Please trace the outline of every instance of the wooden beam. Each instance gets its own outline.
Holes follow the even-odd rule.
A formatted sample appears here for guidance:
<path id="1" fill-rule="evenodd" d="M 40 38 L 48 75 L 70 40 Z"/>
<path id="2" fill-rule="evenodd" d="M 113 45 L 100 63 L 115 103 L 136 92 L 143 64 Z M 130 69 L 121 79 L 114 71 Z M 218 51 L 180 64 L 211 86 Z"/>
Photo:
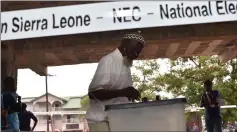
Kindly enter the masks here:
<path id="1" fill-rule="evenodd" d="M 225 50 L 219 54 L 219 58 L 221 63 L 225 63 L 230 60 L 237 56 L 237 45 L 236 47 L 237 44 L 226 48 L 225 49 Z"/>
<path id="2" fill-rule="evenodd" d="M 15 75 L 17 71 L 16 62 L 16 56 L 14 48 L 12 44 L 7 44 L 7 49 L 5 49 L 5 51 L 3 53 L 5 57 L 4 59 L 6 59 L 1 61 L 5 61 L 7 65 L 7 76 L 11 76 L 14 77 L 14 73 Z"/>
<path id="3" fill-rule="evenodd" d="M 97 60 L 99 60 L 107 54 L 97 54 L 95 55 L 90 55 L 88 56 L 89 62 L 94 63 L 99 61 Z"/>
<path id="4" fill-rule="evenodd" d="M 40 53 L 36 53 L 36 52 L 31 51 L 29 52 L 28 61 L 28 66 L 27 68 L 31 69 L 33 71 L 37 74 L 41 76 L 46 76 L 47 74 L 47 66 L 42 64 L 42 59 L 45 58 L 44 54 Z"/>
<path id="5" fill-rule="evenodd" d="M 192 55 L 197 48 L 201 45 L 202 41 L 195 41 L 191 42 L 189 46 L 186 50 L 184 54 L 186 56 Z"/>
<path id="6" fill-rule="evenodd" d="M 57 56 L 53 53 L 45 53 L 45 55 L 46 59 L 51 61 L 56 64 L 60 65 L 64 63 L 57 57 L 59 56 Z"/>
<path id="7" fill-rule="evenodd" d="M 72 48 L 70 51 L 69 49 L 65 50 L 62 51 L 64 56 L 66 56 L 66 58 L 71 60 L 75 62 L 79 61 L 78 60 L 78 58 L 75 54 Z"/>
<path id="8" fill-rule="evenodd" d="M 105 43 L 98 42 L 97 44 L 90 44 L 85 42 L 83 43 L 77 43 L 79 39 L 73 38 L 74 43 L 76 43 L 78 44 L 77 45 L 72 45 L 68 47 L 59 47 L 55 46 L 55 45 L 50 48 L 44 47 L 40 47 L 38 50 L 35 46 L 35 48 L 28 48 L 28 50 L 19 49 L 17 53 L 17 56 L 25 56 L 26 60 L 30 57 L 35 53 L 42 53 L 43 55 L 39 56 L 40 57 L 35 57 L 39 62 L 38 58 L 42 58 L 40 62 L 40 63 L 52 66 L 62 65 L 75 64 L 90 62 L 97 62 L 98 62 L 100 58 L 99 56 L 97 61 L 96 58 L 92 57 L 91 61 L 89 59 L 89 55 L 92 53 L 98 53 L 97 49 L 101 49 L 101 47 L 108 47 L 115 48 L 119 45 L 115 44 L 110 44 L 109 42 Z M 195 50 L 195 46 L 196 48 L 199 46 L 199 42 L 206 41 L 212 41 L 216 39 L 217 38 L 211 37 L 198 37 L 200 38 L 192 37 L 185 37 L 187 38 L 183 38 L 162 40 L 150 41 L 151 40 L 146 41 L 148 45 L 149 45 L 153 45 L 151 47 L 149 46 L 148 47 L 149 50 L 145 50 L 146 48 L 144 49 L 144 56 L 142 52 L 140 59 L 155 59 L 159 57 L 165 57 L 166 51 L 165 51 L 161 53 L 163 54 L 158 56 L 158 53 L 155 53 L 155 51 L 160 52 L 156 49 L 160 49 L 160 46 L 172 43 L 182 43 L 180 44 L 186 43 L 190 43 L 188 49 L 185 53 L 189 55 L 184 55 L 184 56 L 190 56 L 194 55 L 193 53 Z M 68 60 L 60 64 L 56 63 L 57 64 L 53 64 L 47 63 L 47 59 L 45 58 L 44 53 L 54 53 L 59 52 L 59 53 L 66 49 L 69 50 L 74 50 L 78 57 L 78 61 L 72 62 Z M 227 40 L 234 39 L 234 36 L 221 36 L 217 39 L 223 40 Z M 28 68 L 28 67 L 26 63 L 22 61 L 18 61 L 18 65 L 22 68 Z M 53 42 L 51 41 L 51 43 L 47 42 L 44 42 L 50 45 Z M 82 59 L 81 59 L 80 55 L 81 56 L 87 56 Z M 106 51 L 105 54 L 109 53 L 109 51 Z M 215 55 L 219 54 L 219 50 L 217 54 L 216 52 Z M 62 56 L 58 56 L 59 59 Z M 65 61 L 62 58 L 61 61 Z M 14 44 L 16 44 L 17 45 L 18 44 L 14 42 Z M 183 56 L 182 54 L 178 56 Z M 38 41 L 38 43 L 40 42 L 42 41 Z M 195 55 L 199 55 L 201 54 L 197 54 Z M 29 41 L 26 42 L 29 44 L 31 44 L 27 42 Z M 36 43 L 33 44 L 37 45 Z"/>
<path id="9" fill-rule="evenodd" d="M 148 57 L 149 58 L 153 56 L 155 56 L 153 57 L 157 56 L 158 48 L 159 50 L 159 45 L 157 44 L 149 44 L 146 46 L 145 47 L 139 57 L 142 57 L 147 58 Z"/>
<path id="10" fill-rule="evenodd" d="M 70 38 L 71 36 L 66 36 L 68 37 L 64 39 L 68 39 L 69 38 L 71 39 L 69 40 L 64 40 L 66 41 L 62 43 L 65 43 L 64 46 L 59 46 L 56 44 L 52 44 L 52 38 L 54 41 L 53 43 L 59 43 L 59 41 L 64 41 L 62 40 L 57 40 L 59 39 L 63 39 L 61 38 L 65 36 L 56 36 L 56 38 L 52 37 L 49 42 L 49 40 L 45 40 L 42 42 L 42 40 L 34 39 L 30 39 L 30 40 L 25 42 L 24 44 L 27 45 L 31 45 L 29 46 L 25 46 L 29 48 L 25 49 L 17 49 L 16 52 L 20 54 L 30 51 L 39 52 L 45 52 L 62 51 L 66 49 L 70 50 L 73 48 L 76 52 L 76 50 L 83 51 L 81 50 L 86 51 L 85 49 L 91 49 L 92 46 L 95 49 L 103 47 L 113 47 L 115 48 L 119 46 L 119 44 L 115 44 L 116 42 L 120 42 L 120 40 L 118 41 L 114 41 L 108 40 L 105 42 L 101 42 L 94 44 L 88 43 L 89 39 L 88 41 L 83 40 L 87 38 L 79 37 L 79 36 Z M 200 38 L 194 37 L 186 37 L 184 38 L 170 39 L 158 40 L 160 39 L 153 40 L 147 39 L 146 41 L 148 45 L 154 45 L 152 44 L 158 45 L 174 43 L 187 43 L 187 41 L 211 41 L 217 38 L 213 37 L 198 37 Z M 236 38 L 236 36 L 219 36 L 218 38 L 222 40 L 232 40 Z M 15 45 L 19 44 L 17 42 L 21 43 L 20 42 L 20 40 L 13 40 L 15 41 L 10 41 L 10 43 L 14 43 Z M 75 45 L 73 44 L 67 45 L 67 43 L 76 43 Z M 49 48 L 46 46 L 45 45 L 53 45 Z M 45 43 L 44 44 L 44 46 L 41 44 L 41 43 Z M 153 36 L 152 34 L 151 37 Z"/>
<path id="11" fill-rule="evenodd" d="M 34 63 L 29 65 L 30 69 L 36 73 L 37 74 L 41 76 L 46 76 L 47 74 L 47 66 L 43 66 L 43 65 L 38 63 Z"/>
<path id="12" fill-rule="evenodd" d="M 170 43 L 168 48 L 166 52 L 166 56 L 168 57 L 172 57 L 177 51 L 179 47 L 180 43 Z"/>
<path id="13" fill-rule="evenodd" d="M 223 40 L 213 40 L 212 42 L 208 44 L 208 47 L 200 54 L 207 55 L 208 55 L 213 52 L 215 48 L 223 42 Z"/>
<path id="14" fill-rule="evenodd" d="M 142 29 L 143 36 L 148 44 L 153 42 L 157 44 L 163 43 L 170 41 L 169 43 L 175 43 L 179 40 L 184 40 L 185 41 L 193 39 L 197 41 L 208 39 L 212 40 L 216 38 L 221 39 L 221 40 L 225 38 L 232 37 L 236 38 L 237 25 L 236 27 L 237 22 L 225 22 L 227 23 L 222 23 L 202 24 L 194 25 L 176 26 L 168 27 L 146 28 Z M 120 43 L 121 39 L 124 34 L 130 33 L 135 30 L 128 30 L 114 31 L 95 33 L 82 34 L 78 34 L 58 36 L 54 36 L 38 38 L 31 38 L 26 40 L 24 39 L 11 41 L 11 43 L 15 43 L 18 47 L 22 47 L 19 45 L 32 45 L 30 46 L 25 46 L 30 50 L 35 50 L 39 49 L 43 50 L 51 48 L 54 49 L 58 47 L 58 46 L 62 48 L 69 47 L 73 47 L 83 45 L 83 44 L 88 45 L 92 44 L 93 41 L 97 42 L 96 45 L 101 46 L 100 44 L 105 44 L 109 45 L 117 43 Z M 52 46 L 46 46 L 50 44 Z"/>
<path id="15" fill-rule="evenodd" d="M 1 61 L 7 61 L 8 57 L 8 45 L 4 44 L 5 43 L 1 43 Z"/>

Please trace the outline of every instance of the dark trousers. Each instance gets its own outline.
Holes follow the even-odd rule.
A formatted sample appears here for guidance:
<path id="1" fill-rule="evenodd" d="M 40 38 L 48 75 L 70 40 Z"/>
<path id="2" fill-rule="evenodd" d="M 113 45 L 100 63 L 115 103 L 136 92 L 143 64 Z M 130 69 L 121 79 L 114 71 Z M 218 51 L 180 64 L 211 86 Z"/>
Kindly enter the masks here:
<path id="1" fill-rule="evenodd" d="M 207 130 L 207 132 L 222 132 L 222 127 L 221 129 L 222 123 L 222 121 L 221 117 L 210 117 L 206 116 L 205 119 L 206 126 Z"/>
<path id="2" fill-rule="evenodd" d="M 31 128 L 29 127 L 25 128 L 20 128 L 21 131 L 31 131 Z"/>

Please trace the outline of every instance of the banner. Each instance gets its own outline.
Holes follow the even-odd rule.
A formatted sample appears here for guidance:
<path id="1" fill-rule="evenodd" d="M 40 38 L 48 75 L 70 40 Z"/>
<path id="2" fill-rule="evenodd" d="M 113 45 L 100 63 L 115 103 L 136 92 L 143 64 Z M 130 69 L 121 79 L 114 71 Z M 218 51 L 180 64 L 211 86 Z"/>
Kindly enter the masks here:
<path id="1" fill-rule="evenodd" d="M 156 27 L 180 25 L 221 22 L 232 21 L 237 21 L 237 1 L 182 1 L 184 2 L 176 1 L 163 1 L 165 2 L 157 1 L 122 1 L 118 2 L 109 2 L 88 4 L 56 7 L 14 11 L 4 12 L 1 13 L 1 40 L 9 40 L 30 38 L 50 36 L 96 32 L 119 30 L 152 27 Z"/>

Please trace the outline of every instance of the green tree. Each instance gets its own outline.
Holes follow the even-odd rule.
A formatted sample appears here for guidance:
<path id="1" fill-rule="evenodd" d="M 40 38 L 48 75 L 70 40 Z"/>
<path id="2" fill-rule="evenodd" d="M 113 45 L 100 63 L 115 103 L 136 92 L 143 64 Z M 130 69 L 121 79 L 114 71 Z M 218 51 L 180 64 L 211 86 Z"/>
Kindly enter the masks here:
<path id="1" fill-rule="evenodd" d="M 167 87 L 167 91 L 171 91 L 174 96 L 184 95 L 187 99 L 190 104 L 199 105 L 200 97 L 204 90 L 203 87 L 203 82 L 207 79 L 213 80 L 215 82 L 215 86 L 213 87 L 217 88 L 216 86 L 220 80 L 224 80 L 229 74 L 229 72 L 226 64 L 222 66 L 222 64 L 221 66 L 217 57 L 193 57 L 191 58 L 179 58 L 170 62 L 171 68 L 170 72 L 164 75 L 165 80 L 164 82 Z"/>
<path id="2" fill-rule="evenodd" d="M 221 92 L 220 93 L 222 97 L 226 102 L 227 105 L 237 105 L 237 77 L 236 79 L 237 73 L 237 60 L 234 59 L 224 64 L 220 64 L 218 57 L 213 56 L 211 57 L 200 57 L 184 58 L 180 58 L 176 60 L 171 61 L 171 72 L 165 75 L 166 80 L 167 90 L 170 91 L 177 96 L 178 95 L 185 95 L 185 96 L 190 104 L 199 105 L 200 97 L 204 90 L 203 87 L 203 82 L 207 79 L 213 80 L 214 84 L 214 88 Z M 224 121 L 232 121 L 237 120 L 237 113 L 236 109 L 222 109 L 222 113 Z"/>
<path id="3" fill-rule="evenodd" d="M 154 76 L 151 76 L 156 72 L 159 67 L 159 66 L 155 60 L 145 61 L 147 60 L 140 62 L 138 62 L 138 63 L 135 67 L 138 72 L 139 70 L 139 73 L 135 74 L 132 75 L 133 79 L 134 87 L 136 87 L 141 94 L 141 98 L 146 97 L 148 97 L 148 99 L 154 99 L 155 94 L 155 91 L 160 90 L 154 84 Z"/>
<path id="4" fill-rule="evenodd" d="M 143 62 L 143 64 L 135 68 L 143 74 L 140 75 L 140 81 L 138 75 L 134 75 L 134 80 L 137 84 L 136 85 L 140 91 L 141 88 L 142 95 L 146 95 L 142 92 L 147 91 L 152 92 L 156 89 L 165 91 L 170 92 L 176 97 L 181 95 L 186 97 L 189 104 L 198 106 L 199 104 L 201 95 L 204 91 L 203 86 L 203 82 L 207 79 L 213 80 L 214 84 L 214 88 L 220 91 L 222 97 L 226 102 L 229 106 L 230 104 L 235 105 L 237 104 L 237 72 L 237 59 L 234 59 L 224 64 L 220 64 L 218 57 L 214 56 L 210 57 L 200 57 L 179 58 L 175 60 L 170 60 L 170 71 L 167 73 L 162 75 L 158 73 L 159 69 L 154 69 L 154 61 L 147 61 Z M 226 109 L 221 111 L 225 121 L 237 120 L 237 113 L 235 109 Z M 150 79 L 144 84 L 141 77 Z M 155 68 L 160 68 L 157 63 Z"/>
<path id="5" fill-rule="evenodd" d="M 83 96 L 80 103 L 81 103 L 81 109 L 83 110 L 87 110 L 89 107 L 89 97 L 90 96 L 87 95 Z"/>
<path id="6" fill-rule="evenodd" d="M 163 82 L 162 75 L 159 71 L 160 66 L 157 60 L 143 60 L 145 61 L 140 61 L 134 66 L 136 70 L 136 72 L 132 75 L 133 79 L 133 83 L 134 87 L 138 89 L 138 90 L 141 94 L 141 98 L 146 97 L 150 100 L 154 100 L 156 96 L 156 93 L 161 91 L 165 91 L 165 86 Z M 167 97 L 161 97 L 161 98 L 165 99 L 163 98 L 167 99 Z M 158 78 L 160 79 L 157 79 Z"/>
<path id="7" fill-rule="evenodd" d="M 230 61 L 224 64 L 220 64 L 219 59 L 215 56 L 210 57 L 197 57 L 183 58 L 179 58 L 175 60 L 170 60 L 170 71 L 164 74 L 160 74 L 160 66 L 157 60 L 147 60 L 138 62 L 135 66 L 137 72 L 131 76 L 133 76 L 134 85 L 141 93 L 141 97 L 147 97 L 151 100 L 154 100 L 156 92 L 163 91 L 172 93 L 176 97 L 181 95 L 186 97 L 189 104 L 198 106 L 199 104 L 201 95 L 204 91 L 203 86 L 203 82 L 207 79 L 213 80 L 214 84 L 214 88 L 220 91 L 222 97 L 226 102 L 227 105 L 237 105 L 237 58 Z M 237 109 L 223 109 L 222 113 L 224 121 L 232 121 L 237 120 Z M 82 106 L 85 111 L 88 107 L 88 96 L 85 96 L 81 101 Z"/>

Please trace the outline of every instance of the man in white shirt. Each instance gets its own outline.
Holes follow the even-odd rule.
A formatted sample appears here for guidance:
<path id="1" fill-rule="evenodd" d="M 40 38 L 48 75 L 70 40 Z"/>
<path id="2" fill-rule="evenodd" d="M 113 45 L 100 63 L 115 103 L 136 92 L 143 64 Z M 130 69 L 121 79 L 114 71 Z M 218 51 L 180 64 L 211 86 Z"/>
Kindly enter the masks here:
<path id="1" fill-rule="evenodd" d="M 132 65 L 133 60 L 137 58 L 141 52 L 145 44 L 144 38 L 137 34 L 126 34 L 123 38 L 119 47 L 113 52 L 103 57 L 99 62 L 96 72 L 92 81 L 89 87 L 89 93 L 88 93 L 90 100 L 89 104 L 89 108 L 87 111 L 86 118 L 87 118 L 90 131 L 110 131 L 109 126 L 107 118 L 107 114 L 104 110 L 104 106 L 114 104 L 129 103 L 131 100 L 140 98 L 140 94 L 133 86 L 132 78 L 130 68 Z"/>

